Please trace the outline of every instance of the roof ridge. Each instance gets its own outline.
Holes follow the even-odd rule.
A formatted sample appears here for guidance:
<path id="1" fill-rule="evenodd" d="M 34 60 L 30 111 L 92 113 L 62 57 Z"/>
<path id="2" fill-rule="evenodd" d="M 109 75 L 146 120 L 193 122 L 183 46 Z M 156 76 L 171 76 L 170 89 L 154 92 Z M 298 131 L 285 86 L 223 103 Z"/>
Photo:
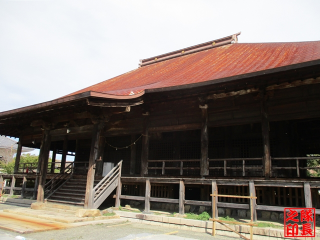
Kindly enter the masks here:
<path id="1" fill-rule="evenodd" d="M 201 51 L 225 45 L 227 44 L 236 43 L 238 42 L 238 37 L 236 37 L 242 33 L 240 32 L 229 36 L 214 40 L 203 43 L 188 47 L 178 50 L 163 54 L 153 57 L 145 59 L 140 60 L 140 64 L 139 65 L 140 67 L 148 65 L 162 61 L 170 59 Z"/>

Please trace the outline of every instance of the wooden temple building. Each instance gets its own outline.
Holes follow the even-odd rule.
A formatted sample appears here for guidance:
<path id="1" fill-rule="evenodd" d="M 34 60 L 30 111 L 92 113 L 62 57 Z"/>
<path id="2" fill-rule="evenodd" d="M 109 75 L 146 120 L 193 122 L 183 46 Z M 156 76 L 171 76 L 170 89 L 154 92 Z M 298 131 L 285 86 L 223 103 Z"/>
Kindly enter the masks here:
<path id="1" fill-rule="evenodd" d="M 174 210 L 185 213 L 185 205 L 211 207 L 211 193 L 216 190 L 221 194 L 246 195 L 256 195 L 255 212 L 262 210 L 281 212 L 286 207 L 314 207 L 320 215 L 320 184 L 319 165 L 313 164 L 320 155 L 320 41 L 275 43 L 238 43 L 238 33 L 230 36 L 150 58 L 141 60 L 139 68 L 111 79 L 54 100 L 0 113 L 0 134 L 20 138 L 14 175 L 2 175 L 2 179 L 11 179 L 5 191 L 22 191 L 22 195 L 34 194 L 38 201 L 51 201 L 81 205 L 87 208 L 98 208 L 116 190 L 116 206 L 126 201 L 135 201 L 142 204 L 146 212 L 153 208 L 162 207 L 161 203 L 172 204 Z M 28 166 L 19 163 L 22 146 L 41 149 L 37 166 Z M 249 209 L 249 203 L 245 200 L 218 198 L 218 208 Z M 56 153 L 62 154 L 61 164 L 55 163 Z M 74 162 L 66 161 L 66 155 L 74 155 Z M 108 164 L 115 167 L 105 176 Z M 49 150 L 53 152 L 52 161 L 48 163 Z"/>

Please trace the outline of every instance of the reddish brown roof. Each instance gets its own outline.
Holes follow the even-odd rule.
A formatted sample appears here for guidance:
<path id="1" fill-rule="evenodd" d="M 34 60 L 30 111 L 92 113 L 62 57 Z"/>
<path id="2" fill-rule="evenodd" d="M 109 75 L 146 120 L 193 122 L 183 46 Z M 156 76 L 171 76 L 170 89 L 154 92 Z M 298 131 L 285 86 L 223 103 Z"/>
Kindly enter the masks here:
<path id="1" fill-rule="evenodd" d="M 320 60 L 320 41 L 312 42 L 274 43 L 238 43 L 230 44 L 178 57 L 141 67 L 137 69 L 73 93 L 69 95 L 77 94 L 88 91 L 92 91 L 117 95 L 131 95 L 139 93 L 146 90 L 186 85 L 205 82 L 245 74 L 268 70 L 316 60 Z"/>

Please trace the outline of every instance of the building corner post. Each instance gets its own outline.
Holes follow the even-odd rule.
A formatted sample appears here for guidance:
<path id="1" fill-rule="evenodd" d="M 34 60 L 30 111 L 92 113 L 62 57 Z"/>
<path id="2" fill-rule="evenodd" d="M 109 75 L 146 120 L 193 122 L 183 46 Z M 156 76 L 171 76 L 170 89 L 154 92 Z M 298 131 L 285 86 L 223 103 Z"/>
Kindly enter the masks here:
<path id="1" fill-rule="evenodd" d="M 84 207 L 85 209 L 89 209 L 93 208 L 94 204 L 94 190 L 93 190 L 95 171 L 95 163 L 97 159 L 99 150 L 99 142 L 100 136 L 104 128 L 104 122 L 97 122 L 99 123 L 95 123 L 93 128 L 92 137 L 91 147 L 89 161 L 88 169 L 86 186 L 85 199 Z"/>
<path id="2" fill-rule="evenodd" d="M 19 170 L 20 158 L 21 158 L 22 146 L 22 141 L 20 136 L 19 140 L 17 150 L 15 161 L 14 172 L 14 174 L 17 174 Z"/>
<path id="3" fill-rule="evenodd" d="M 209 144 L 208 137 L 208 105 L 206 104 L 202 105 L 199 105 L 199 109 L 200 108 L 202 113 L 201 124 L 201 151 L 200 170 L 200 175 L 203 176 L 208 176 L 209 174 L 209 170 L 208 151 L 208 142 Z"/>

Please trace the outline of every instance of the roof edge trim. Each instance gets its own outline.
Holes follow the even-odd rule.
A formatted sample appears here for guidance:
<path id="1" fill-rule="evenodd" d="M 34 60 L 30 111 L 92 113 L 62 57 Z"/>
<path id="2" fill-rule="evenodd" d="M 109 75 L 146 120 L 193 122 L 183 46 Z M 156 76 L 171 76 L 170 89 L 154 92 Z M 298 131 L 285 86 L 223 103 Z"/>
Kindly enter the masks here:
<path id="1" fill-rule="evenodd" d="M 145 59 L 140 60 L 140 64 L 139 65 L 140 67 L 148 65 L 173 58 L 179 57 L 182 56 L 201 51 L 233 43 L 237 43 L 238 41 L 238 37 L 236 37 L 242 33 L 240 32 L 226 37 L 214 40 L 200 44 L 185 48 L 178 50 L 153 57 Z"/>
<path id="2" fill-rule="evenodd" d="M 266 70 L 239 75 L 223 78 L 211 80 L 205 82 L 195 83 L 185 85 L 181 85 L 161 88 L 147 89 L 145 91 L 146 94 L 151 93 L 164 92 L 177 90 L 188 89 L 196 87 L 201 87 L 215 84 L 224 83 L 232 81 L 239 80 L 252 77 L 256 77 L 268 74 L 270 74 L 284 71 L 291 70 L 298 68 L 308 67 L 318 65 L 320 65 L 320 59 L 316 60 L 285 66 Z"/>
<path id="3" fill-rule="evenodd" d="M 145 94 L 145 91 L 142 91 L 136 94 L 130 95 L 115 95 L 104 93 L 91 91 L 87 91 L 87 92 L 80 93 L 75 95 L 64 97 L 41 103 L 28 106 L 11 110 L 0 112 L 0 117 L 2 117 L 13 114 L 36 110 L 45 107 L 47 107 L 64 103 L 78 100 L 83 99 L 90 97 L 93 97 L 117 100 L 125 100 L 134 99 L 140 97 Z"/>

